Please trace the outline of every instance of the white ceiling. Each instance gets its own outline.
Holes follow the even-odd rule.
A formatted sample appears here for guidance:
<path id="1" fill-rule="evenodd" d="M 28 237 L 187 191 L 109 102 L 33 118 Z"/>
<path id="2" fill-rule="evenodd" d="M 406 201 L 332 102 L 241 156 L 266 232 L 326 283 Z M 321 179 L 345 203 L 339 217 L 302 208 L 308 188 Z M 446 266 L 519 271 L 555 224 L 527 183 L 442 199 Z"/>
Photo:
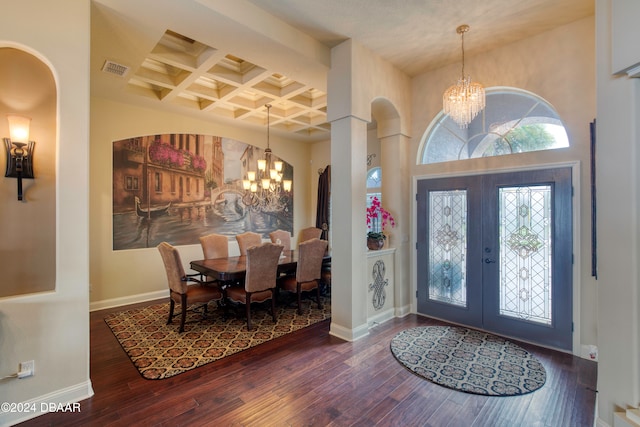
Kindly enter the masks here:
<path id="1" fill-rule="evenodd" d="M 329 126 L 326 122 L 326 74 L 330 66 L 330 48 L 351 37 L 411 76 L 460 61 L 460 37 L 455 30 L 460 24 L 468 24 L 472 28 L 465 36 L 465 58 L 525 38 L 594 14 L 594 0 L 185 0 L 94 0 L 92 12 L 92 95 L 148 107 L 163 109 L 202 118 L 225 121 L 241 126 L 266 126 L 266 103 L 271 103 L 271 130 L 302 141 L 329 139 Z M 106 60 L 129 68 L 123 77 L 102 71 Z"/>

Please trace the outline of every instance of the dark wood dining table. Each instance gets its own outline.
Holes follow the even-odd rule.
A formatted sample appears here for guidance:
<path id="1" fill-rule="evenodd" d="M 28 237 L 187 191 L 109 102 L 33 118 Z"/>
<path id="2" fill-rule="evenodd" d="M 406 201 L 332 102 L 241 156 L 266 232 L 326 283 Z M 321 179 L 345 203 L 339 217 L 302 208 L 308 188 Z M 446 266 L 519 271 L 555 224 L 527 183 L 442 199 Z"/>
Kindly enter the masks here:
<path id="1" fill-rule="evenodd" d="M 243 280 L 246 274 L 246 256 L 231 256 L 231 257 L 211 259 L 196 260 L 190 262 L 191 269 L 209 277 L 224 282 L 235 282 Z M 295 271 L 298 260 L 298 251 L 294 250 L 284 251 L 279 260 L 278 267 L 278 272 Z M 325 264 L 331 262 L 331 256 L 326 254 L 323 260 Z"/>

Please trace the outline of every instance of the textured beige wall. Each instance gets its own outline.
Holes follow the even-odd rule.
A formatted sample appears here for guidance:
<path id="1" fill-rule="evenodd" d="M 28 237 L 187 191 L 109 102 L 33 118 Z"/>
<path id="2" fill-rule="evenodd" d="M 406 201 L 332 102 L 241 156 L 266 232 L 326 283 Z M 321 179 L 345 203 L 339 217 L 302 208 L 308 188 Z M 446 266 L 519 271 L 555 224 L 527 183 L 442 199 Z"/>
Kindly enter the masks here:
<path id="1" fill-rule="evenodd" d="M 41 401 L 50 403 L 77 401 L 93 395 L 89 378 L 88 253 L 88 180 L 88 172 L 89 62 L 90 18 L 89 11 L 90 3 L 86 1 L 62 0 L 54 2 L 27 0 L 18 2 L 4 2 L 0 22 L 0 45 L 20 48 L 31 53 L 48 65 L 55 79 L 58 99 L 55 133 L 51 141 L 56 168 L 55 263 L 55 290 L 48 292 L 0 299 L 0 370 L 3 376 L 17 371 L 19 362 L 34 360 L 36 365 L 35 377 L 18 380 L 7 380 L 0 382 L 0 402 L 22 402 L 33 401 L 39 409 Z M 19 420 L 38 414 L 0 413 L 0 425 L 13 425 Z M 41 145 L 48 138 L 42 137 Z"/>
<path id="2" fill-rule="evenodd" d="M 135 300 L 142 294 L 164 292 L 167 288 L 165 272 L 157 248 L 112 251 L 112 142 L 124 138 L 141 135 L 172 133 L 190 133 L 227 137 L 264 148 L 266 144 L 266 129 L 244 130 L 232 126 L 217 124 L 212 121 L 204 121 L 162 111 L 131 106 L 98 98 L 91 98 L 91 240 L 90 244 L 91 282 L 91 298 L 92 306 L 118 305 Z M 310 177 L 309 170 L 311 145 L 286 140 L 271 132 L 270 145 L 275 154 L 294 166 L 294 232 L 307 225 L 310 213 Z M 189 260 L 202 258 L 201 245 L 188 245 L 178 247 L 187 272 Z M 232 254 L 238 248 L 230 241 Z"/>
<path id="3" fill-rule="evenodd" d="M 597 425 L 614 425 L 613 412 L 630 406 L 637 407 L 640 401 L 640 323 L 638 318 L 640 303 L 640 215 L 640 181 L 638 175 L 640 160 L 640 134 L 638 126 L 640 122 L 640 79 L 611 74 L 619 68 L 613 65 L 612 51 L 624 52 L 628 63 L 640 63 L 640 55 L 635 38 L 612 38 L 612 28 L 620 25 L 619 30 L 631 36 L 638 31 L 637 25 L 624 27 L 632 16 L 637 21 L 638 2 L 634 0 L 598 0 L 596 4 L 597 64 L 597 137 L 598 151 L 597 160 L 598 192 L 598 240 L 599 268 L 597 310 L 600 315 L 598 322 L 599 363 L 598 368 L 598 416 L 603 422 Z"/>

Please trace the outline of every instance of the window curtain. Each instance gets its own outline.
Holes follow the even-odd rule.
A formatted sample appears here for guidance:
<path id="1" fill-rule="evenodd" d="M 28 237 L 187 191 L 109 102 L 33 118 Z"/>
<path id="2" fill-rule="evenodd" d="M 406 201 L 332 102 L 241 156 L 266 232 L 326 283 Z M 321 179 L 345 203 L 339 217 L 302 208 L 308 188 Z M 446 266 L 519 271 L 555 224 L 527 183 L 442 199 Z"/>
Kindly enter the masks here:
<path id="1" fill-rule="evenodd" d="M 329 215 L 330 193 L 330 186 L 331 182 L 330 171 L 330 164 L 322 171 L 320 168 L 319 173 L 317 203 L 316 227 L 322 230 L 321 239 L 328 240 L 329 233 Z"/>

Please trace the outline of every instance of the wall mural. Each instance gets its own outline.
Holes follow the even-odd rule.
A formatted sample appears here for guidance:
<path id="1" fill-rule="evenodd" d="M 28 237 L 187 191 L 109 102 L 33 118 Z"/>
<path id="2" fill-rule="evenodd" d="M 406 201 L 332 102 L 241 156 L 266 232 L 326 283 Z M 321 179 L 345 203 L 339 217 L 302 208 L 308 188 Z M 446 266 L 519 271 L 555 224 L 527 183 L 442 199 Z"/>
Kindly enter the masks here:
<path id="1" fill-rule="evenodd" d="M 282 160 L 282 168 L 271 181 L 269 189 L 264 188 L 259 171 L 252 189 L 247 179 L 257 170 L 257 159 L 264 159 L 264 150 L 235 140 L 213 136 L 189 134 L 165 134 L 135 137 L 113 142 L 113 250 L 155 247 L 163 241 L 176 245 L 199 244 L 198 237 L 211 233 L 227 235 L 231 239 L 237 234 L 249 231 L 260 233 L 265 239 L 272 230 L 281 229 L 293 232 L 293 190 L 282 186 L 283 180 L 293 180 L 293 167 Z M 281 160 L 271 154 L 271 164 Z"/>

